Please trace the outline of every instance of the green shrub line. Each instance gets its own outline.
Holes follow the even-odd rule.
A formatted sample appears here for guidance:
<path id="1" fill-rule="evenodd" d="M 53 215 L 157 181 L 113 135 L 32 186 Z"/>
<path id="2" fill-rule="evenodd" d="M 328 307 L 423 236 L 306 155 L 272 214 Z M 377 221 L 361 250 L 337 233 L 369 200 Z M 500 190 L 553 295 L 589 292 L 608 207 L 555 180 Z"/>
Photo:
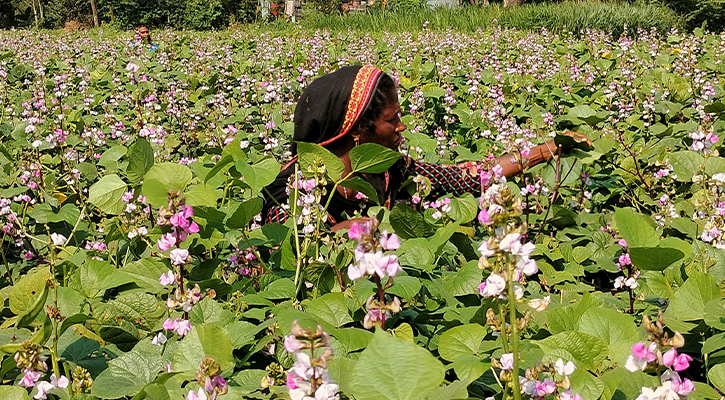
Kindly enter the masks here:
<path id="1" fill-rule="evenodd" d="M 452 29 L 467 32 L 472 32 L 497 26 L 536 31 L 542 28 L 558 33 L 568 31 L 578 34 L 588 29 L 611 31 L 616 37 L 625 31 L 631 34 L 639 29 L 648 30 L 655 29 L 662 34 L 673 28 L 684 29 L 684 20 L 668 7 L 651 4 L 617 4 L 594 2 L 565 2 L 553 4 L 531 4 L 507 8 L 497 5 L 493 5 L 485 7 L 473 6 L 450 8 L 441 7 L 433 9 L 423 7 L 392 12 L 384 10 L 376 10 L 348 15 L 325 15 L 315 11 L 308 12 L 300 22 L 301 28 L 308 30 L 326 29 L 330 30 L 381 31 L 395 32 Z M 289 24 L 284 21 L 265 25 L 269 30 L 289 29 Z"/>

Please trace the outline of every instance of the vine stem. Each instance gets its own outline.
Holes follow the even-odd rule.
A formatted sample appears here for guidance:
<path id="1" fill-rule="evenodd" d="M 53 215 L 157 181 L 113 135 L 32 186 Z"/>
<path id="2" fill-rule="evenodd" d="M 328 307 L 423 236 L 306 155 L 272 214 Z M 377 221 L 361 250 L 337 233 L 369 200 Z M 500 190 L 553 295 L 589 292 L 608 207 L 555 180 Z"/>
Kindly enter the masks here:
<path id="1" fill-rule="evenodd" d="M 295 167 L 294 192 L 294 198 L 290 205 L 290 209 L 292 214 L 295 243 L 297 254 L 297 259 L 294 283 L 296 289 L 295 292 L 295 297 L 296 299 L 299 287 L 298 285 L 301 272 L 302 262 L 302 255 L 300 251 L 299 232 L 297 222 L 297 201 L 299 197 L 299 165 L 295 162 Z"/>
<path id="2" fill-rule="evenodd" d="M 375 277 L 375 282 L 377 286 L 377 290 L 380 303 L 384 304 L 385 300 L 384 299 L 384 290 L 381 283 L 380 277 L 376 274 Z M 381 329 L 385 330 L 385 321 L 384 318 L 381 322 Z"/>
<path id="3" fill-rule="evenodd" d="M 513 393 L 513 398 L 516 400 L 521 400 L 521 394 L 519 382 L 519 353 L 518 349 L 519 345 L 519 340 L 516 321 L 516 302 L 513 279 L 514 272 L 513 263 L 508 261 L 508 296 L 511 332 L 511 348 L 513 355 L 512 385 Z"/>

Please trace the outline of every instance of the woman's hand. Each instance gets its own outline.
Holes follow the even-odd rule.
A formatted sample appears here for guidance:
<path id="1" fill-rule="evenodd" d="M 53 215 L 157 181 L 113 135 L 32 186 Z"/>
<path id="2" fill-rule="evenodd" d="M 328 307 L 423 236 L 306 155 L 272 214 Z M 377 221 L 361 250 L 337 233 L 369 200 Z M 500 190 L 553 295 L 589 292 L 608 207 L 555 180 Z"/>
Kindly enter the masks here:
<path id="1" fill-rule="evenodd" d="M 573 138 L 577 143 L 585 142 L 591 147 L 593 147 L 592 141 L 585 135 L 581 133 L 569 130 L 561 134 L 564 136 L 567 136 Z"/>

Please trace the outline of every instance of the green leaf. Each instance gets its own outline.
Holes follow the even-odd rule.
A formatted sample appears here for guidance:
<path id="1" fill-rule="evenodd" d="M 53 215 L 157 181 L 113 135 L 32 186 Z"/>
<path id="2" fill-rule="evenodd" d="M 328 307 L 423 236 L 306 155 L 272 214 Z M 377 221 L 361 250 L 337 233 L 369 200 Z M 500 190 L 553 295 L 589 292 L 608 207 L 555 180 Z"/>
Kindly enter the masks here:
<path id="1" fill-rule="evenodd" d="M 365 143 L 354 147 L 349 151 L 349 156 L 353 173 L 382 173 L 386 171 L 401 157 L 400 153 L 375 143 Z"/>
<path id="2" fill-rule="evenodd" d="M 120 169 L 120 166 L 118 160 L 127 154 L 127 148 L 119 145 L 111 147 L 102 154 L 97 163 L 97 165 L 104 167 L 110 170 L 116 170 Z"/>
<path id="3" fill-rule="evenodd" d="M 328 369 L 332 381 L 338 384 L 341 392 L 344 393 L 351 393 L 351 380 L 350 378 L 353 374 L 357 362 L 354 360 L 342 358 L 334 358 L 328 362 Z"/>
<path id="4" fill-rule="evenodd" d="M 160 353 L 161 348 L 144 341 L 139 343 L 132 351 L 122 354 L 108 363 L 108 368 L 95 379 L 91 389 L 91 394 L 102 399 L 115 399 L 127 396 L 132 396 L 139 392 L 142 388 L 153 381 L 164 368 L 163 360 Z"/>
<path id="5" fill-rule="evenodd" d="M 369 345 L 362 353 L 355 366 L 351 384 L 352 388 L 351 393 L 357 400 L 419 400 L 427 390 L 437 387 L 443 382 L 445 371 L 443 365 L 432 355 L 426 350 L 410 342 L 393 338 L 383 331 L 378 329 Z"/>
<path id="6" fill-rule="evenodd" d="M 432 264 L 435 259 L 435 255 L 432 251 L 427 240 L 424 238 L 414 238 L 403 241 L 396 253 L 399 258 L 399 263 L 404 266 L 411 266 Z"/>
<path id="7" fill-rule="evenodd" d="M 422 286 L 419 278 L 408 276 L 399 275 L 394 278 L 394 285 L 387 290 L 388 293 L 394 294 L 405 300 L 409 300 L 418 294 Z"/>
<path id="8" fill-rule="evenodd" d="M 10 310 L 17 315 L 25 314 L 29 311 L 29 307 L 36 298 L 41 295 L 43 291 L 47 286 L 47 280 L 51 278 L 49 270 L 47 267 L 30 272 L 15 283 L 10 289 L 8 297 Z"/>
<path id="9" fill-rule="evenodd" d="M 355 190 L 364 194 L 372 201 L 379 205 L 379 200 L 377 192 L 370 183 L 358 176 L 354 176 L 347 179 L 340 183 L 340 186 Z"/>
<path id="10" fill-rule="evenodd" d="M 615 210 L 614 220 L 622 238 L 626 240 L 629 247 L 656 247 L 659 243 L 659 235 L 655 230 L 652 224 L 653 220 L 649 217 L 635 212 L 631 209 L 625 208 L 620 208 Z"/>
<path id="11" fill-rule="evenodd" d="M 445 277 L 443 286 L 444 290 L 454 296 L 461 296 L 478 293 L 478 287 L 482 280 L 482 273 L 478 266 L 477 261 L 473 261 L 466 264 L 458 270 L 454 276 Z"/>
<path id="12" fill-rule="evenodd" d="M 431 389 L 426 394 L 426 400 L 440 400 L 463 399 L 468 399 L 468 392 L 467 388 L 469 383 L 463 381 L 457 380 L 448 385 Z"/>
<path id="13" fill-rule="evenodd" d="M 142 192 L 152 206 L 159 207 L 168 203 L 167 197 L 170 191 L 176 191 L 183 192 L 193 177 L 192 173 L 188 167 L 175 163 L 169 162 L 153 165 L 150 169 L 144 176 Z"/>
<path id="14" fill-rule="evenodd" d="M 556 354 L 557 350 L 563 350 L 569 353 L 574 359 L 575 365 L 591 370 L 596 370 L 601 362 L 608 354 L 608 349 L 607 344 L 597 337 L 585 333 L 573 331 L 565 331 L 541 340 L 532 341 L 532 343 L 537 345 L 546 353 Z"/>
<path id="15" fill-rule="evenodd" d="M 699 173 L 701 164 L 702 165 L 704 161 L 702 156 L 696 152 L 692 151 L 680 151 L 669 154 L 668 159 L 674 170 L 673 172 L 677 177 L 677 181 L 682 182 L 691 182 L 693 175 Z"/>
<path id="16" fill-rule="evenodd" d="M 123 195 L 127 189 L 127 185 L 115 174 L 111 174 L 103 177 L 89 188 L 89 194 L 88 201 L 100 209 L 105 213 L 115 215 L 122 213 L 125 206 L 122 200 Z"/>
<path id="17" fill-rule="evenodd" d="M 623 365 L 626 357 L 628 353 L 627 349 L 639 339 L 639 331 L 631 316 L 624 314 L 612 309 L 600 308 L 589 308 L 581 317 L 578 323 L 579 331 L 599 338 L 605 342 L 609 347 L 609 355 L 612 360 Z"/>
<path id="18" fill-rule="evenodd" d="M 225 329 L 214 325 L 200 325 L 193 326 L 191 331 L 179 344 L 172 358 L 173 367 L 174 371 L 184 372 L 184 376 L 191 375 L 198 369 L 201 361 L 207 356 L 213 357 L 219 364 L 222 370 L 226 370 L 234 365 L 234 358 L 232 354 L 233 349 L 229 332 Z"/>
<path id="19" fill-rule="evenodd" d="M 245 369 L 231 377 L 231 381 L 235 383 L 240 389 L 243 394 L 248 394 L 261 389 L 260 384 L 262 380 L 267 374 L 265 370 Z"/>
<path id="20" fill-rule="evenodd" d="M 242 229 L 247 227 L 254 217 L 262 211 L 263 203 L 263 199 L 256 197 L 239 204 L 234 212 L 225 219 L 225 224 L 232 229 Z"/>
<path id="21" fill-rule="evenodd" d="M 291 279 L 286 278 L 282 278 L 274 281 L 264 288 L 264 290 L 259 293 L 260 296 L 267 299 L 279 299 L 292 298 L 295 293 L 295 288 L 294 284 Z"/>
<path id="22" fill-rule="evenodd" d="M 547 308 L 546 312 L 547 320 L 547 325 L 551 333 L 555 334 L 566 331 L 576 330 L 578 325 L 578 321 L 581 315 L 574 306 L 564 306 L 566 307 L 551 308 Z"/>
<path id="23" fill-rule="evenodd" d="M 193 307 L 192 311 L 189 312 L 189 319 L 191 323 L 195 325 L 204 323 L 207 324 L 215 324 L 219 326 L 224 326 L 234 321 L 235 317 L 230 311 L 223 308 L 220 303 L 213 299 L 205 298 Z"/>
<path id="24" fill-rule="evenodd" d="M 462 355 L 478 355 L 480 345 L 487 333 L 487 329 L 479 324 L 468 324 L 449 329 L 440 336 L 438 347 L 439 354 L 444 360 L 453 361 L 458 357 Z"/>
<path id="25" fill-rule="evenodd" d="M 30 398 L 25 388 L 18 386 L 13 386 L 5 385 L 0 387 L 0 397 L 4 400 L 29 400 Z"/>
<path id="26" fill-rule="evenodd" d="M 425 222 L 424 217 L 418 212 L 406 204 L 398 204 L 391 210 L 389 218 L 391 224 L 397 235 L 404 239 L 427 236 L 433 232 L 429 224 Z"/>
<path id="27" fill-rule="evenodd" d="M 639 269 L 644 270 L 662 271 L 672 264 L 684 258 L 685 254 L 680 250 L 675 248 L 659 247 L 630 247 L 630 255 L 632 264 Z"/>
<path id="28" fill-rule="evenodd" d="M 127 263 L 125 267 L 121 268 L 120 271 L 133 278 L 135 284 L 151 293 L 157 293 L 165 287 L 159 283 L 159 277 L 170 270 L 169 266 L 158 258 L 141 258 L 141 259 Z"/>
<path id="29" fill-rule="evenodd" d="M 725 331 L 725 300 L 719 299 L 715 299 L 717 300 L 712 300 L 706 303 L 705 308 L 704 318 L 704 322 L 709 326 L 716 329 Z"/>
<path id="30" fill-rule="evenodd" d="M 307 306 L 307 312 L 319 319 L 333 326 L 338 327 L 354 321 L 349 314 L 343 293 L 328 293 L 311 301 Z"/>
<path id="31" fill-rule="evenodd" d="M 230 339 L 234 349 L 238 349 L 245 345 L 254 341 L 255 335 L 265 327 L 261 326 L 244 321 L 236 321 L 232 323 L 225 326 L 225 327 L 230 333 Z"/>
<path id="32" fill-rule="evenodd" d="M 451 198 L 450 206 L 451 210 L 448 214 L 452 219 L 462 224 L 464 224 L 472 221 L 478 216 L 478 202 L 474 196 L 469 193 L 467 193 L 462 196 L 457 198 Z"/>
<path id="33" fill-rule="evenodd" d="M 265 187 L 274 181 L 280 171 L 281 167 L 279 163 L 274 158 L 265 158 L 250 165 L 242 160 L 236 162 L 235 167 L 242 176 L 240 180 L 252 189 L 254 193 L 258 193 Z"/>
<path id="34" fill-rule="evenodd" d="M 584 399 L 599 399 L 604 391 L 605 385 L 600 379 L 594 376 L 589 372 L 583 369 L 577 369 L 570 377 L 571 388 L 572 392 L 580 395 Z"/>
<path id="35" fill-rule="evenodd" d="M 719 299 L 720 295 L 719 288 L 713 276 L 693 271 L 683 285 L 675 292 L 666 313 L 670 313 L 676 318 L 682 321 L 689 321 L 702 319 L 705 314 L 705 305 L 712 300 Z"/>
<path id="36" fill-rule="evenodd" d="M 137 138 L 133 145 L 129 148 L 129 163 L 126 171 L 128 179 L 132 182 L 136 184 L 140 183 L 143 179 L 146 173 L 150 170 L 154 163 L 154 156 L 152 147 L 146 139 L 142 138 Z"/>
<path id="37" fill-rule="evenodd" d="M 296 142 L 299 159 L 300 171 L 307 171 L 308 166 L 314 165 L 318 158 L 322 160 L 326 169 L 327 175 L 335 182 L 339 181 L 344 171 L 344 166 L 338 157 L 320 145 L 302 142 Z"/>
<path id="38" fill-rule="evenodd" d="M 340 345 L 344 350 L 348 354 L 365 348 L 372 339 L 373 337 L 373 333 L 369 331 L 357 328 L 342 328 L 330 332 L 338 341 Z"/>
<path id="39" fill-rule="evenodd" d="M 632 373 L 627 372 L 624 377 L 619 383 L 618 388 L 624 395 L 623 399 L 636 399 L 641 393 L 641 388 L 644 387 L 655 388 L 660 386 L 660 380 L 655 376 L 649 375 L 640 371 Z"/>
<path id="40" fill-rule="evenodd" d="M 462 381 L 468 382 L 472 382 L 476 380 L 488 370 L 490 369 L 490 363 L 482 361 L 480 357 L 470 354 L 465 354 L 456 358 L 453 363 L 453 367 L 457 377 Z"/>
<path id="41" fill-rule="evenodd" d="M 38 315 L 43 309 L 49 293 L 49 288 L 47 284 L 46 284 L 41 291 L 40 295 L 36 296 L 32 300 L 27 306 L 26 310 L 23 314 L 19 315 L 16 324 L 16 328 L 24 327 L 28 325 L 35 320 Z"/>
<path id="42" fill-rule="evenodd" d="M 708 372 L 708 377 L 714 386 L 722 392 L 725 392 L 725 364 L 718 364 L 711 368 Z"/>
<path id="43" fill-rule="evenodd" d="M 186 204 L 193 207 L 204 206 L 216 208 L 219 197 L 211 186 L 203 184 L 190 185 L 186 192 Z"/>

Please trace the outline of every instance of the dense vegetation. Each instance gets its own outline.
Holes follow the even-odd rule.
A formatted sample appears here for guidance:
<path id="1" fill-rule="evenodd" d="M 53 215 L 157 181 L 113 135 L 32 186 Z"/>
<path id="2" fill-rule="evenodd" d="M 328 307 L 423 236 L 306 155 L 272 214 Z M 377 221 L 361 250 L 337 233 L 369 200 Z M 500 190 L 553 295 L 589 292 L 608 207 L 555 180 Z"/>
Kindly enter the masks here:
<path id="1" fill-rule="evenodd" d="M 725 388 L 725 219 L 725 161 L 722 157 L 724 38 L 716 34 L 639 31 L 636 39 L 585 29 L 579 37 L 545 31 L 530 33 L 494 26 L 483 34 L 438 31 L 374 34 L 323 31 L 293 36 L 235 32 L 216 34 L 157 32 L 157 51 L 129 44 L 130 35 L 3 32 L 0 36 L 0 280 L 0 396 L 4 399 L 46 398 L 105 399 L 302 398 L 313 390 L 318 398 L 393 399 L 527 398 L 544 399 L 719 399 Z M 469 195 L 428 201 L 425 179 L 414 180 L 406 187 L 423 201 L 370 211 L 377 223 L 331 234 L 314 199 L 325 189 L 321 182 L 351 187 L 375 197 L 362 179 L 342 175 L 338 159 L 316 145 L 299 146 L 301 179 L 292 187 L 294 223 L 258 225 L 262 190 L 290 157 L 291 114 L 298 94 L 318 75 L 352 63 L 370 63 L 390 72 L 398 82 L 407 131 L 405 155 L 436 163 L 480 161 L 505 152 L 523 151 L 570 128 L 590 136 L 595 147 L 575 149 L 506 182 L 492 169 L 478 172 L 486 190 L 480 200 Z M 355 172 L 384 171 L 400 154 L 363 144 L 351 153 Z"/>

